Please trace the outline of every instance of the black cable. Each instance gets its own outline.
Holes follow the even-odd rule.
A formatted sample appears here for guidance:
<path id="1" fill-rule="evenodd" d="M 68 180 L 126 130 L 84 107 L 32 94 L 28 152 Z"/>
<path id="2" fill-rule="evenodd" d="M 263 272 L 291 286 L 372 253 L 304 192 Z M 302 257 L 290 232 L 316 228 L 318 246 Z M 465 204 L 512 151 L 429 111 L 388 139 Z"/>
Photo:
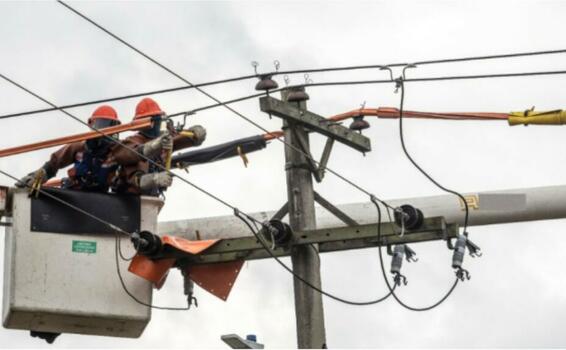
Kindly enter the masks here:
<path id="1" fill-rule="evenodd" d="M 504 54 L 476 56 L 472 56 L 457 58 L 427 60 L 414 62 L 400 63 L 396 63 L 381 65 L 374 64 L 370 65 L 347 66 L 312 69 L 305 69 L 282 71 L 261 74 L 264 75 L 272 75 L 310 73 L 354 70 L 374 69 L 378 69 L 386 67 L 400 67 L 407 66 L 411 64 L 420 65 L 425 65 L 447 63 L 465 62 L 470 61 L 512 58 L 543 55 L 558 54 L 566 53 L 566 49 L 561 49 L 557 50 L 551 50 Z"/>
<path id="2" fill-rule="evenodd" d="M 173 311 L 185 311 L 190 309 L 190 306 L 182 307 L 168 307 L 158 306 L 143 302 L 130 292 L 125 284 L 125 283 L 121 274 L 119 263 L 119 238 L 116 234 L 115 252 L 116 270 L 122 287 L 125 292 L 137 303 L 142 305 L 153 309 Z"/>
<path id="3" fill-rule="evenodd" d="M 238 210 L 234 211 L 234 215 L 240 219 L 247 226 L 258 241 L 268 253 L 272 258 L 297 279 L 306 285 L 310 288 L 318 292 L 323 295 L 328 297 L 336 301 L 346 304 L 356 306 L 364 306 L 376 304 L 386 300 L 389 296 L 393 294 L 395 287 L 387 294 L 383 297 L 372 301 L 362 302 L 356 302 L 347 300 L 333 295 L 312 284 L 296 273 L 284 263 L 276 256 L 273 253 L 260 236 L 246 219 L 250 220 L 254 219 L 249 216 L 245 214 L 246 218 L 244 218 Z M 312 247 L 315 251 L 317 250 L 313 247 Z"/>
<path id="4" fill-rule="evenodd" d="M 137 251 L 139 247 L 135 245 L 135 243 L 133 244 L 136 252 L 130 257 L 125 257 L 122 251 L 121 245 L 121 241 L 119 239 L 118 241 L 118 251 L 121 259 L 125 261 L 131 261 L 137 255 Z"/>
<path id="5" fill-rule="evenodd" d="M 376 207 L 378 216 L 377 231 L 377 240 L 379 245 L 378 249 L 379 255 L 380 265 L 383 277 L 389 290 L 391 294 L 398 303 L 405 308 L 412 311 L 427 311 L 435 308 L 443 303 L 452 293 L 456 287 L 460 279 L 456 278 L 454 282 L 448 291 L 440 300 L 433 304 L 426 307 L 413 307 L 405 303 L 396 295 L 394 290 L 397 284 L 392 287 L 391 286 L 388 279 L 383 260 L 382 246 L 381 233 L 381 227 L 382 217 L 381 210 L 377 201 L 372 197 L 369 198 Z"/>
<path id="6" fill-rule="evenodd" d="M 91 105 L 96 104 L 152 95 L 173 92 L 195 88 L 240 81 L 256 78 L 263 76 L 270 76 L 290 74 L 315 73 L 322 72 L 347 71 L 354 70 L 379 69 L 386 67 L 400 67 L 409 65 L 409 63 L 393 63 L 384 65 L 379 64 L 333 67 L 279 71 L 246 75 L 184 86 L 126 95 L 111 98 L 101 99 L 59 106 L 60 109 L 66 109 Z M 414 62 L 413 64 L 422 65 L 444 63 L 450 63 L 470 61 L 509 58 L 556 54 L 566 53 L 566 50 L 548 50 L 544 51 L 540 51 L 506 54 L 466 57 L 462 58 L 440 59 Z M 22 116 L 59 110 L 56 108 L 46 108 L 10 114 L 1 115 L 0 119 Z M 61 4 L 118 40 L 125 44 L 125 41 L 119 38 L 84 16 L 66 4 L 61 2 Z M 142 52 L 136 49 L 140 53 Z"/>
<path id="7" fill-rule="evenodd" d="M 57 108 L 46 108 L 33 110 L 22 112 L 1 115 L 0 119 L 24 116 L 41 113 L 56 111 L 62 109 L 67 109 L 80 107 L 103 103 L 112 102 L 133 98 L 179 91 L 191 89 L 198 87 L 208 86 L 235 81 L 241 80 L 242 76 L 238 78 L 232 78 L 196 84 L 191 86 L 183 86 L 171 88 L 156 90 L 145 92 L 132 94 L 109 98 L 88 101 L 58 106 Z M 247 76 L 246 79 L 256 76 Z"/>
<path id="8" fill-rule="evenodd" d="M 506 78 L 532 76 L 559 75 L 566 74 L 565 70 L 557 71 L 522 72 L 514 73 L 504 73 L 477 75 L 446 76 L 405 79 L 404 82 L 432 82 L 439 81 L 462 80 L 500 78 Z M 393 79 L 380 80 L 341 81 L 333 82 L 326 82 L 292 85 L 287 87 L 271 90 L 270 93 L 275 93 L 288 89 L 314 87 L 339 86 L 347 85 L 351 86 L 356 85 L 368 85 L 375 84 L 396 83 Z M 167 116 L 174 117 L 194 113 L 219 107 L 256 98 L 265 96 L 265 93 L 258 93 L 236 98 L 229 100 L 200 107 L 187 111 L 177 112 Z"/>
<path id="9" fill-rule="evenodd" d="M 451 194 L 456 195 L 464 203 L 465 209 L 465 214 L 464 227 L 463 231 L 465 235 L 467 235 L 467 231 L 469 215 L 469 207 L 467 202 L 464 196 L 458 192 L 447 188 L 442 185 L 434 179 L 420 166 L 416 162 L 409 153 L 406 147 L 404 139 L 403 126 L 403 121 L 404 99 L 405 95 L 404 78 L 404 73 L 397 81 L 399 87 L 401 91 L 399 113 L 399 130 L 401 145 L 404 153 L 411 163 L 428 179 L 439 188 L 444 191 Z"/>

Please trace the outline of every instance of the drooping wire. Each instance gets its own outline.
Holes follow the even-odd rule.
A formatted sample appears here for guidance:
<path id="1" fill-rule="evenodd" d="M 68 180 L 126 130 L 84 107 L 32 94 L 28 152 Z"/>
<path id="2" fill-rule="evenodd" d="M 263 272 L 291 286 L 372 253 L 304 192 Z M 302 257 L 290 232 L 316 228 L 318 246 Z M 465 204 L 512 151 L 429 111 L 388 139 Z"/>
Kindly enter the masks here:
<path id="1" fill-rule="evenodd" d="M 403 74 L 397 79 L 397 85 L 400 89 L 401 93 L 400 99 L 399 116 L 399 132 L 402 149 L 404 153 L 408 159 L 413 165 L 416 168 L 429 180 L 435 185 L 442 190 L 448 193 L 452 194 L 456 196 L 462 201 L 465 208 L 464 230 L 463 231 L 465 235 L 467 235 L 467 231 L 469 215 L 469 207 L 467 202 L 464 196 L 458 192 L 445 187 L 437 181 L 420 166 L 414 159 L 410 154 L 407 149 L 405 142 L 403 128 L 403 113 L 404 109 L 405 89 L 404 83 L 405 77 L 405 71 L 407 68 L 406 66 L 403 70 Z"/>
<path id="2" fill-rule="evenodd" d="M 120 249 L 120 241 L 118 236 L 116 235 L 115 249 L 115 253 L 116 271 L 120 282 L 122 287 L 126 294 L 132 299 L 139 304 L 154 309 L 170 311 L 185 311 L 190 309 L 190 304 L 185 307 L 176 307 L 158 306 L 150 304 L 140 300 L 130 291 L 128 289 L 123 279 L 120 268 L 119 258 L 119 254 L 121 254 Z"/>
<path id="3" fill-rule="evenodd" d="M 329 293 L 314 285 L 295 272 L 279 259 L 272 251 L 257 231 L 252 226 L 248 221 L 254 219 L 249 216 L 238 211 L 234 211 L 234 215 L 242 221 L 249 229 L 269 255 L 281 266 L 295 278 L 303 283 L 310 288 L 329 298 L 342 303 L 355 306 L 365 306 L 377 304 L 385 300 L 392 295 L 395 288 L 395 286 L 384 296 L 375 300 L 363 302 L 352 301 L 341 298 Z M 314 246 L 311 247 L 317 252 L 316 256 L 318 257 L 318 252 Z"/>
<path id="4" fill-rule="evenodd" d="M 377 223 L 377 240 L 379 245 L 378 250 L 381 271 L 386 284 L 391 294 L 398 303 L 403 307 L 409 310 L 419 312 L 423 311 L 427 311 L 435 308 L 442 304 L 452 293 L 458 284 L 459 280 L 457 277 L 454 282 L 446 294 L 439 300 L 433 304 L 425 307 L 414 307 L 409 305 L 404 302 L 395 294 L 396 283 L 392 288 L 389 282 L 387 274 L 385 268 L 383 259 L 382 246 L 381 226 L 382 220 L 382 216 L 381 209 L 378 202 L 372 197 L 370 197 L 371 202 L 376 206 L 378 222 Z"/>

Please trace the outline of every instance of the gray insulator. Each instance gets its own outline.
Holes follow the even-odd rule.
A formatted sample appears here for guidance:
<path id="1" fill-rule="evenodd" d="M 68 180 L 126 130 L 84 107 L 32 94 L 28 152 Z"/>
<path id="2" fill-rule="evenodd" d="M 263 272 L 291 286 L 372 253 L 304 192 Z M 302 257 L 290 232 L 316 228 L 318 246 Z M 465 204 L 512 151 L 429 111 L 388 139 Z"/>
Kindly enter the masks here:
<path id="1" fill-rule="evenodd" d="M 401 270 L 402 265 L 405 253 L 405 246 L 403 245 L 396 245 L 394 248 L 391 264 L 391 268 L 390 272 L 394 274 L 399 274 Z"/>
<path id="2" fill-rule="evenodd" d="M 467 238 L 465 235 L 459 235 L 456 241 L 456 243 L 454 249 L 452 260 L 452 267 L 455 268 L 461 268 L 463 263 L 466 248 Z"/>

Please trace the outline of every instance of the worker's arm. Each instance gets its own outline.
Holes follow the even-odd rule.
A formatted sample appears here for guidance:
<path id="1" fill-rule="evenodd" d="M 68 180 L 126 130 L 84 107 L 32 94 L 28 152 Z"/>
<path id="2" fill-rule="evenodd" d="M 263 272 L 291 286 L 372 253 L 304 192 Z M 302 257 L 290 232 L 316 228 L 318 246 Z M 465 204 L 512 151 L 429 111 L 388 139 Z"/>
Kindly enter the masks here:
<path id="1" fill-rule="evenodd" d="M 76 154 L 84 150 L 85 144 L 84 142 L 76 142 L 64 146 L 52 154 L 51 154 L 50 158 L 42 167 L 20 179 L 15 186 L 22 187 L 30 186 L 36 180 L 40 185 L 56 175 L 58 170 L 63 168 L 71 164 L 75 161 Z"/>
<path id="2" fill-rule="evenodd" d="M 44 168 L 49 168 L 45 169 L 48 173 L 49 177 L 55 176 L 58 170 L 66 167 L 72 164 L 75 160 L 76 154 L 85 150 L 85 141 L 66 145 L 61 148 L 52 154 L 49 161 L 44 164 Z"/>

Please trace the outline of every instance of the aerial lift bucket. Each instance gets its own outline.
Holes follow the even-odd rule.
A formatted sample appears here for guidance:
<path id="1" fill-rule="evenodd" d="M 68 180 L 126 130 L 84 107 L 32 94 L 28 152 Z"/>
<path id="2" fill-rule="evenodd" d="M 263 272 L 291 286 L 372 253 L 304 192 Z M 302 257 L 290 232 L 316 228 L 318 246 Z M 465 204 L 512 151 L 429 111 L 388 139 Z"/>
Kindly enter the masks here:
<path id="1" fill-rule="evenodd" d="M 151 309 L 137 302 L 125 292 L 117 272 L 117 260 L 125 287 L 141 302 L 152 304 L 152 283 L 127 272 L 129 261 L 124 261 L 117 255 L 116 234 L 108 227 L 44 195 L 29 199 L 27 190 L 14 190 L 11 208 L 6 208 L 11 214 L 11 226 L 6 227 L 4 261 L 4 279 L 2 320 L 5 328 L 58 333 L 71 333 L 135 338 L 142 334 L 151 317 Z M 157 215 L 164 202 L 155 197 L 123 196 L 44 188 L 48 192 L 129 232 L 136 230 L 157 230 Z M 119 236 L 123 256 L 133 256 L 135 252 L 126 235 Z"/>

